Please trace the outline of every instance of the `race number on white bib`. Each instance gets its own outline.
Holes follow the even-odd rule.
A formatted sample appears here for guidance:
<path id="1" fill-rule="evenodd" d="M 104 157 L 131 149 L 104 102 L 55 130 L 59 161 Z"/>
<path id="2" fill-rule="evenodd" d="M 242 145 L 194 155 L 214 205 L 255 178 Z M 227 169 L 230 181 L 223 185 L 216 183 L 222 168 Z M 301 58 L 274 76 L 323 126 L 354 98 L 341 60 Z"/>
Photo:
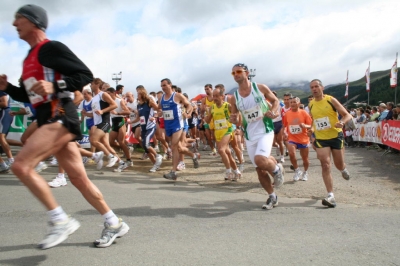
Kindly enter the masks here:
<path id="1" fill-rule="evenodd" d="M 130 116 L 130 120 L 133 121 L 135 120 L 137 116 L 136 117 L 136 113 L 131 113 Z"/>
<path id="2" fill-rule="evenodd" d="M 174 120 L 174 117 L 173 110 L 166 110 L 168 111 L 163 111 L 163 116 L 165 120 Z"/>
<path id="3" fill-rule="evenodd" d="M 140 116 L 139 120 L 140 118 L 140 123 L 141 125 L 145 125 L 146 124 L 146 120 L 144 116 Z"/>
<path id="4" fill-rule="evenodd" d="M 31 104 L 37 104 L 43 102 L 44 102 L 44 98 L 42 96 L 35 93 L 30 90 L 32 87 L 37 81 L 34 77 L 31 77 L 23 81 L 27 93 Z"/>
<path id="5" fill-rule="evenodd" d="M 215 129 L 219 130 L 223 129 L 227 129 L 228 127 L 227 120 L 225 119 L 220 119 L 218 120 L 214 120 Z"/>
<path id="6" fill-rule="evenodd" d="M 324 118 L 315 119 L 314 124 L 315 122 L 315 126 L 317 130 L 323 130 L 330 129 L 331 127 L 331 125 L 328 117 L 322 117 Z"/>
<path id="7" fill-rule="evenodd" d="M 263 118 L 263 114 L 261 110 L 260 106 L 257 105 L 252 108 L 243 111 L 243 112 L 245 120 L 249 123 L 255 122 Z"/>
<path id="8" fill-rule="evenodd" d="M 294 135 L 294 134 L 298 134 L 302 133 L 302 128 L 298 125 L 290 125 L 289 127 L 290 133 Z"/>

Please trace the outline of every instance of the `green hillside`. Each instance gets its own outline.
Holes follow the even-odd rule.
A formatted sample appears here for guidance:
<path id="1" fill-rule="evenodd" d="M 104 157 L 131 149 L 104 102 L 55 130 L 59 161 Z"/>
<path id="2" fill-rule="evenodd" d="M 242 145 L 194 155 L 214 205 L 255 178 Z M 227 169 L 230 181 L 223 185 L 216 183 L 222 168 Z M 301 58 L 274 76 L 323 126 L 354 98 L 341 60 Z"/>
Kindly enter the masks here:
<path id="1" fill-rule="evenodd" d="M 283 88 L 285 89 L 281 89 L 277 90 L 276 89 L 277 97 L 282 99 L 284 94 L 289 93 L 291 93 L 293 96 L 298 97 L 301 99 L 303 98 L 307 98 L 310 93 L 299 89 Z"/>
<path id="2" fill-rule="evenodd" d="M 395 89 L 390 87 L 390 70 L 385 70 L 383 71 L 371 72 L 370 76 L 371 80 L 370 86 L 369 103 L 371 106 L 380 104 L 378 102 L 388 102 L 390 101 L 395 102 Z M 368 94 L 366 90 L 365 76 L 355 81 L 349 83 L 349 100 L 348 107 L 355 107 L 354 102 L 368 102 Z M 331 95 L 338 99 L 342 104 L 346 104 L 347 100 L 344 96 L 345 92 L 345 83 L 340 85 L 334 86 L 324 90 L 324 93 Z M 400 91 L 398 88 L 397 95 L 397 103 L 400 99 Z M 300 99 L 303 103 L 307 102 L 307 96 Z"/>

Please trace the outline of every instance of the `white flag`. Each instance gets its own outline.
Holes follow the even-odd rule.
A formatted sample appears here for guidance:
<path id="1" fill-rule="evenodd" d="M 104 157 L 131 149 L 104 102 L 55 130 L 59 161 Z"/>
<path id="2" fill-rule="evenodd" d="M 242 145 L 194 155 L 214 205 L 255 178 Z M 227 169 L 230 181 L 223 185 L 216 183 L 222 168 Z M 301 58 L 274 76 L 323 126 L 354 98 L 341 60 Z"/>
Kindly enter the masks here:
<path id="1" fill-rule="evenodd" d="M 369 66 L 366 71 L 365 75 L 366 79 L 366 91 L 369 92 L 370 90 L 370 66 Z"/>
<path id="2" fill-rule="evenodd" d="M 347 71 L 346 86 L 345 96 L 343 96 L 347 98 L 348 96 L 348 90 L 349 86 L 348 77 L 349 71 Z"/>
<path id="3" fill-rule="evenodd" d="M 391 69 L 390 78 L 390 85 L 393 89 L 394 88 L 397 86 L 397 77 L 398 73 L 396 72 L 398 72 L 397 65 L 397 57 L 396 60 L 394 64 Z"/>

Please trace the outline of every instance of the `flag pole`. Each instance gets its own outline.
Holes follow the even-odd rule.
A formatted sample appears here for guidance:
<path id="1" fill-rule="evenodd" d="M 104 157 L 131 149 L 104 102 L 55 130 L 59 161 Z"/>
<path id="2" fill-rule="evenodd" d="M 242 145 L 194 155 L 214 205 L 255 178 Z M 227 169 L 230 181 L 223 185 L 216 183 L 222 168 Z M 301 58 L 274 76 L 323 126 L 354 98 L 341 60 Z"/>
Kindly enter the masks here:
<path id="1" fill-rule="evenodd" d="M 396 87 L 394 89 L 394 105 L 398 104 L 397 103 L 397 82 L 396 83 Z M 396 64 L 397 62 L 397 52 L 396 54 Z M 398 71 L 396 71 L 397 76 L 398 76 Z M 396 70 L 397 70 L 397 64 L 396 66 Z M 396 81 L 397 81 L 397 77 L 396 76 Z"/>
<path id="2" fill-rule="evenodd" d="M 368 95 L 368 104 L 369 106 L 369 101 L 370 87 L 370 80 L 368 86 L 369 86 Z M 370 62 L 369 60 L 369 65 L 368 70 L 369 68 L 369 75 L 370 73 Z"/>
<path id="3" fill-rule="evenodd" d="M 349 96 L 348 87 L 349 85 L 348 80 L 349 70 L 347 70 L 347 74 L 346 85 L 347 99 L 346 103 L 346 107 L 349 108 L 348 105 Z"/>

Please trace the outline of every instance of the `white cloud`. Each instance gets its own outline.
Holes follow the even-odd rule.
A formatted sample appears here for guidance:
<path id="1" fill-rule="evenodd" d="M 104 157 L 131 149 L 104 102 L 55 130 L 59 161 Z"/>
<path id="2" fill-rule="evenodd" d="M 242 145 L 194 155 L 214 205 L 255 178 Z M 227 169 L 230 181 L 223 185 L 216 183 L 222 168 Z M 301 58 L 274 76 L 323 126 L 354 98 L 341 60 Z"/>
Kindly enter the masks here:
<path id="1" fill-rule="evenodd" d="M 238 62 L 244 62 L 251 68 L 257 68 L 256 81 L 270 85 L 319 78 L 326 84 L 342 82 L 349 68 L 351 80 L 362 77 L 371 60 L 371 71 L 389 69 L 400 46 L 400 25 L 394 21 L 400 6 L 397 1 L 278 1 L 241 1 L 237 0 L 155 1 L 93 1 L 87 2 L 60 6 L 55 1 L 48 1 L 48 8 L 43 1 L 37 2 L 47 9 L 50 17 L 49 36 L 65 43 L 90 67 L 94 74 L 112 83 L 111 73 L 123 72 L 121 83 L 130 91 L 140 84 L 152 91 L 159 91 L 160 79 L 168 77 L 192 97 L 203 91 L 203 85 L 207 83 L 223 83 L 228 89 L 236 85 L 230 74 L 232 65 Z M 18 41 L 11 24 L 14 11 L 27 2 L 21 0 L 0 10 L 0 52 L 1 58 L 0 73 L 7 73 L 12 81 L 17 80 L 21 71 L 21 62 L 29 48 L 24 42 Z"/>

